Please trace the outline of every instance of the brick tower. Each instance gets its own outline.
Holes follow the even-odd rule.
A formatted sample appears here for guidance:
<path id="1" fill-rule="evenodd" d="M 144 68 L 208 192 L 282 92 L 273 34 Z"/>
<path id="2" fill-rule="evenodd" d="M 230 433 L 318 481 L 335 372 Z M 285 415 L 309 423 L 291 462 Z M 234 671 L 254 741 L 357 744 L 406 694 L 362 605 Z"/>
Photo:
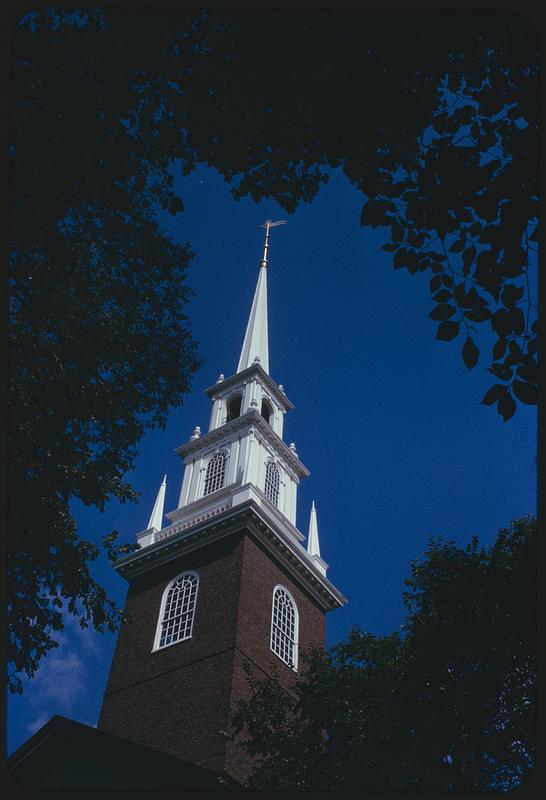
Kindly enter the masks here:
<path id="1" fill-rule="evenodd" d="M 185 466 L 178 507 L 166 515 L 169 524 L 163 527 L 164 478 L 147 529 L 136 536 L 140 549 L 116 562 L 115 568 L 129 583 L 125 610 L 131 621 L 121 628 L 100 715 L 99 728 L 244 781 L 251 765 L 242 752 L 225 739 L 231 713 L 248 691 L 243 665 L 247 663 L 257 677 L 269 674 L 273 663 L 288 689 L 302 665 L 298 653 L 310 646 L 325 647 L 325 613 L 344 604 L 345 599 L 326 577 L 327 565 L 320 556 L 315 506 L 311 510 L 307 547 L 296 525 L 297 488 L 301 479 L 309 475 L 292 444 L 288 447 L 282 440 L 284 414 L 293 408 L 283 389 L 268 374 L 267 275 L 270 220 L 268 223 L 258 281 L 236 373 L 205 390 L 212 403 L 209 431 L 203 435 L 197 426 L 188 442 L 176 449 Z"/>

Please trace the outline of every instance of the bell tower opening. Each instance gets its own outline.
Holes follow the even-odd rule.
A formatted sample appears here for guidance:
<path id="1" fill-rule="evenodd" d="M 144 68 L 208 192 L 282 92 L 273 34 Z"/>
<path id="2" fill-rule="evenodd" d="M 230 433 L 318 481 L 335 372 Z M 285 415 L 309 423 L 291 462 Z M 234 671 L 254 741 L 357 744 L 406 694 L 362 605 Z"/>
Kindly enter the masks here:
<path id="1" fill-rule="evenodd" d="M 241 414 L 241 410 L 242 398 L 241 394 L 237 394 L 230 398 L 227 404 L 227 416 L 226 421 L 229 422 L 234 419 L 238 418 Z"/>
<path id="2" fill-rule="evenodd" d="M 261 405 L 261 416 L 265 419 L 267 423 L 271 425 L 273 414 L 273 409 L 269 401 L 264 398 Z"/>

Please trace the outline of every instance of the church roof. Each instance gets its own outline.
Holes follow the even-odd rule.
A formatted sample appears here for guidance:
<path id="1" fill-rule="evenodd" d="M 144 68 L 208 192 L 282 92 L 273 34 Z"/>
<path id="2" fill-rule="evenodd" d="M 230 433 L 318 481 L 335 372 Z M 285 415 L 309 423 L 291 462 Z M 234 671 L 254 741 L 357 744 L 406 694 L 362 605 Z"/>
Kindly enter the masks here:
<path id="1" fill-rule="evenodd" d="M 61 716 L 55 715 L 10 756 L 8 764 L 14 778 L 22 785 L 34 789 L 55 791 L 64 790 L 80 791 L 129 790 L 175 790 L 179 792 L 195 790 L 234 790 L 242 787 L 233 779 L 146 746 Z"/>

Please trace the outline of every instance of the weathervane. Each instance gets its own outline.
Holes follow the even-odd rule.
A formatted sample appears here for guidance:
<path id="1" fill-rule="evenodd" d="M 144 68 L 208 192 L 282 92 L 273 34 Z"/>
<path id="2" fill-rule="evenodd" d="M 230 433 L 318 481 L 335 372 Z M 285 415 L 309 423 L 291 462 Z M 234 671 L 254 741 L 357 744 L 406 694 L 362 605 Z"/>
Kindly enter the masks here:
<path id="1" fill-rule="evenodd" d="M 267 256 L 269 245 L 269 229 L 277 226 L 287 224 L 286 221 L 278 221 L 274 222 L 270 220 L 266 220 L 260 227 L 265 228 L 266 232 L 265 236 L 265 240 L 263 258 L 259 266 L 267 266 L 268 262 L 267 260 Z"/>

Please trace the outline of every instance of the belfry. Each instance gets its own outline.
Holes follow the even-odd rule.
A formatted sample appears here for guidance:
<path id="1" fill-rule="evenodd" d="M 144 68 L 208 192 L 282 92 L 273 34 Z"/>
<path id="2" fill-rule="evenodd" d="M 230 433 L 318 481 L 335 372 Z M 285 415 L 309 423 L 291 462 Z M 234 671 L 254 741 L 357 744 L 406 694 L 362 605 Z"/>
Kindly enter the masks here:
<path id="1" fill-rule="evenodd" d="M 226 379 L 223 374 L 206 392 L 212 404 L 207 433 L 196 426 L 188 441 L 176 449 L 185 466 L 177 508 L 163 515 L 166 478 L 161 485 L 147 528 L 136 536 L 141 548 L 117 561 L 114 568 L 129 582 L 126 609 L 129 621 L 120 630 L 98 726 L 103 730 L 242 781 L 252 765 L 246 756 L 226 738 L 230 715 L 248 691 L 244 668 L 246 662 L 257 677 L 269 675 L 273 664 L 288 690 L 302 665 L 298 654 L 310 646 L 325 647 L 325 613 L 345 604 L 345 599 L 326 577 L 328 564 L 321 558 L 315 504 L 311 509 L 307 544 L 296 523 L 298 485 L 309 473 L 292 444 L 283 442 L 283 416 L 294 408 L 283 388 L 269 376 L 267 293 L 269 229 L 279 223 L 268 222 L 258 280 L 236 372 Z"/>

